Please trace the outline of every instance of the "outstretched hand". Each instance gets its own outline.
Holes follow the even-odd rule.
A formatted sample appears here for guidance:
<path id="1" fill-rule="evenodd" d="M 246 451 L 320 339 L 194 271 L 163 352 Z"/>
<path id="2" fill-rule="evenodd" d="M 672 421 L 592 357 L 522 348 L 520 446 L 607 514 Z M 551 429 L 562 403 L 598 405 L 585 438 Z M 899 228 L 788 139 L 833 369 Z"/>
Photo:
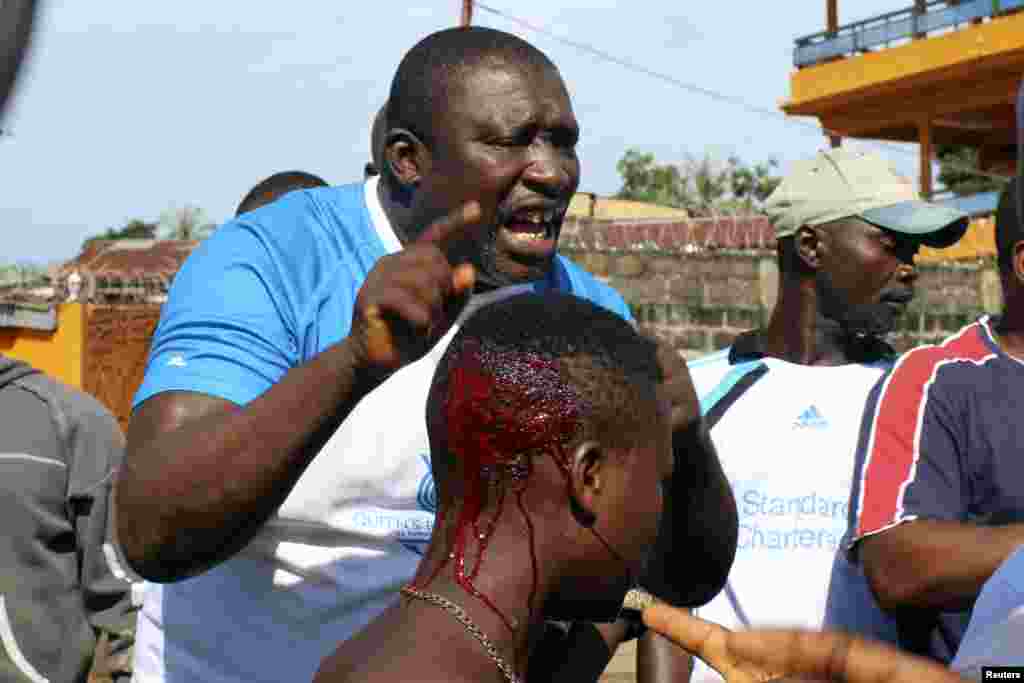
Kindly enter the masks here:
<path id="1" fill-rule="evenodd" d="M 759 683 L 775 679 L 796 677 L 852 683 L 963 683 L 965 679 L 931 661 L 901 652 L 889 646 L 839 632 L 819 632 L 803 630 L 764 629 L 734 632 L 680 610 L 660 604 L 644 610 L 642 618 L 648 627 L 666 636 L 719 672 L 728 683 Z"/>
<path id="2" fill-rule="evenodd" d="M 479 203 L 470 202 L 430 225 L 415 241 L 399 252 L 380 259 L 368 275 L 357 296 L 350 339 L 355 345 L 360 365 L 365 369 L 386 374 L 418 359 L 449 329 L 468 300 L 475 284 L 475 270 L 471 264 L 452 265 L 445 254 L 449 245 L 460 240 L 468 230 L 474 229 L 482 217 Z"/>
<path id="3" fill-rule="evenodd" d="M 671 639 L 685 650 L 702 660 L 721 675 L 727 683 L 759 683 L 784 677 L 785 673 L 781 668 L 766 666 L 754 660 L 748 660 L 738 655 L 732 650 L 733 642 L 740 634 L 732 632 L 718 625 L 691 615 L 687 612 L 660 603 L 644 610 L 643 621 L 651 629 Z"/>

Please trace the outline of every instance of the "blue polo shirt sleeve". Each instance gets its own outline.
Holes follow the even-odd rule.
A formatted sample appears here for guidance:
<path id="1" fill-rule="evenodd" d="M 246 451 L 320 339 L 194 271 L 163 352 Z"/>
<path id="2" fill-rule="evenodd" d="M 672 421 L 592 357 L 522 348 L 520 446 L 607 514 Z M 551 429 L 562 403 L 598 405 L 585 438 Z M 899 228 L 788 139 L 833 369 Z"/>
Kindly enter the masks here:
<path id="1" fill-rule="evenodd" d="M 293 285 L 286 273 L 287 268 L 259 221 L 273 216 L 273 212 L 257 211 L 225 224 L 193 252 L 175 277 L 155 332 L 144 379 L 133 401 L 133 408 L 157 393 L 176 390 L 204 393 L 244 405 L 263 393 L 298 363 L 297 318 L 295 311 Z"/>
<path id="2" fill-rule="evenodd" d="M 984 585 L 972 610 L 969 624 L 950 669 L 978 681 L 983 680 L 981 668 L 989 666 L 1019 666 L 1022 659 L 1021 644 L 1024 639 L 1024 573 L 1024 546 L 1019 546 Z"/>
<path id="3" fill-rule="evenodd" d="M 629 307 L 621 295 L 612 287 L 598 280 L 592 275 L 566 257 L 559 255 L 556 260 L 554 271 L 552 275 L 555 286 L 558 290 L 586 299 L 618 315 L 635 327 L 636 323 Z"/>

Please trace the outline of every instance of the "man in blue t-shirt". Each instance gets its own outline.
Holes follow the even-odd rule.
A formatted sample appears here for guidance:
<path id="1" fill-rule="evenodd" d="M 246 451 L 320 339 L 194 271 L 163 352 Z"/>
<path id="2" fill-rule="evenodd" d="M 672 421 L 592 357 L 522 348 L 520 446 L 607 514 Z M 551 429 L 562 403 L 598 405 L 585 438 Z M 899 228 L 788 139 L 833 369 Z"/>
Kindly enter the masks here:
<path id="1" fill-rule="evenodd" d="M 578 128 L 565 85 L 551 60 L 520 38 L 475 26 L 432 34 L 412 49 L 400 64 L 389 94 L 383 172 L 362 184 L 298 191 L 227 223 L 193 253 L 174 281 L 156 333 L 129 429 L 126 464 L 117 481 L 115 502 L 121 550 L 129 566 L 151 582 L 140 618 L 136 664 L 138 681 L 275 681 L 311 677 L 320 659 L 396 601 L 399 588 L 410 579 L 431 533 L 438 498 L 430 471 L 424 412 L 427 387 L 438 357 L 463 319 L 481 306 L 523 290 L 559 289 L 590 300 L 630 320 L 622 297 L 555 252 L 561 225 L 579 179 Z M 735 515 L 728 487 L 712 450 L 694 449 L 685 438 L 700 431 L 695 396 L 687 372 L 668 369 L 666 387 L 689 477 L 697 488 L 675 507 L 679 515 L 723 521 L 702 543 L 708 561 L 660 573 L 674 578 L 651 589 L 681 605 L 719 587 L 733 552 Z"/>

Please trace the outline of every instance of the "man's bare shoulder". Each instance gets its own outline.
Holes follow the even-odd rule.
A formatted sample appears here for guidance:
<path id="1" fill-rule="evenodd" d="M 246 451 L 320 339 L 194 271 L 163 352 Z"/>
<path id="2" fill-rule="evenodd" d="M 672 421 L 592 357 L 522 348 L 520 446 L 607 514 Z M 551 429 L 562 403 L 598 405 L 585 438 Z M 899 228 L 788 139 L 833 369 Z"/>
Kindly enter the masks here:
<path id="1" fill-rule="evenodd" d="M 353 637 L 339 645 L 336 651 L 322 662 L 314 683 L 455 683 L 476 683 L 492 681 L 497 670 L 484 656 L 486 667 L 474 657 L 459 656 L 464 649 L 479 645 L 466 634 L 445 629 L 431 628 L 430 624 L 414 622 L 408 619 L 401 606 L 393 606 Z"/>

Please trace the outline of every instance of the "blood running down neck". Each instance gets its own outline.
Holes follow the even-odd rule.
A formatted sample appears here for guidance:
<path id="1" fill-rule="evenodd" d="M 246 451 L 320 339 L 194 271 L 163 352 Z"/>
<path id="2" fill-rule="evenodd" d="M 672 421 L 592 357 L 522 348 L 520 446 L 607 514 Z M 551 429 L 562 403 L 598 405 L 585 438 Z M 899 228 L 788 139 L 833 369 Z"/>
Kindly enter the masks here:
<path id="1" fill-rule="evenodd" d="M 564 378 L 557 362 L 533 353 L 493 348 L 470 339 L 452 363 L 452 370 L 441 392 L 440 416 L 446 423 L 446 467 L 457 482 L 461 498 L 453 533 L 448 535 L 443 559 L 424 583 L 412 587 L 425 590 L 444 568 L 453 565 L 453 580 L 471 597 L 480 601 L 498 616 L 511 632 L 515 624 L 474 584 L 485 561 L 489 543 L 504 514 L 507 496 L 512 495 L 527 531 L 532 570 L 532 585 L 528 606 L 531 619 L 539 580 L 533 523 L 522 499 L 529 486 L 535 457 L 551 457 L 565 478 L 567 493 L 571 495 L 571 477 L 565 448 L 576 436 L 589 406 Z"/>

